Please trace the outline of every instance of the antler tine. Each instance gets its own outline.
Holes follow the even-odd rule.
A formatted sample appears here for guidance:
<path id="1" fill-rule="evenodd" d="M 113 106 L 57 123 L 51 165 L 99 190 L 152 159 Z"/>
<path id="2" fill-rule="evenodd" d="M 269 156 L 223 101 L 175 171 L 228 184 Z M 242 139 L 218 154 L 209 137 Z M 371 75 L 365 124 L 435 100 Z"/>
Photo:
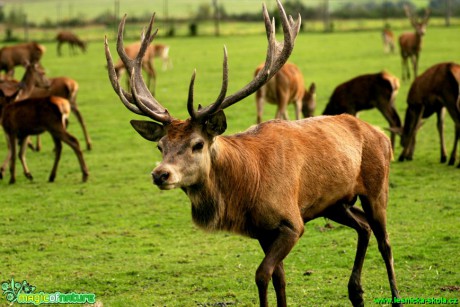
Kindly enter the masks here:
<path id="1" fill-rule="evenodd" d="M 193 103 L 193 91 L 196 71 L 194 71 L 190 85 L 189 90 L 189 97 L 187 105 L 188 110 L 190 115 L 192 119 L 199 120 L 205 119 L 207 114 L 213 114 L 218 111 L 221 105 L 225 98 L 228 87 L 228 56 L 226 47 L 224 46 L 223 74 L 221 90 L 215 102 L 208 107 L 199 109 L 197 112 L 194 110 Z"/>
<path id="2" fill-rule="evenodd" d="M 426 23 L 428 22 L 429 16 L 431 12 L 432 11 L 428 8 L 426 8 L 425 11 L 425 16 L 423 18 L 423 23 L 427 24 Z"/>
<path id="3" fill-rule="evenodd" d="M 126 19 L 126 14 L 121 20 L 118 31 L 117 44 L 117 51 L 130 77 L 132 95 L 122 89 L 117 78 L 106 39 L 106 54 L 109 71 L 109 77 L 115 90 L 123 103 L 128 109 L 137 114 L 149 117 L 164 124 L 170 123 L 173 119 L 167 110 L 157 102 L 150 92 L 143 79 L 142 74 L 142 61 L 148 47 L 157 33 L 157 29 L 152 35 L 152 30 L 155 14 L 153 14 L 150 21 L 147 31 L 143 30 L 142 36 L 141 45 L 138 53 L 134 59 L 129 58 L 126 53 L 123 43 L 123 32 Z"/>
<path id="4" fill-rule="evenodd" d="M 111 54 L 108 45 L 107 37 L 105 35 L 105 42 L 104 40 L 106 58 L 107 62 L 108 72 L 111 83 L 114 90 L 118 95 L 125 106 L 131 111 L 136 114 L 143 115 L 143 113 L 137 106 L 133 104 L 134 102 L 132 95 L 127 92 L 123 90 L 119 82 L 114 66 Z"/>
<path id="5" fill-rule="evenodd" d="M 142 61 L 149 45 L 150 45 L 157 33 L 158 29 L 156 29 L 152 35 L 152 30 L 155 14 L 153 14 L 146 31 L 144 30 L 141 35 L 142 39 L 139 51 L 134 61 L 134 65 L 131 72 L 129 72 L 130 75 L 132 94 L 134 101 L 139 108 L 145 113 L 145 115 L 157 121 L 165 123 L 171 122 L 172 118 L 169 113 L 153 96 L 149 90 L 143 79 L 142 72 Z"/>
<path id="6" fill-rule="evenodd" d="M 196 119 L 196 114 L 195 110 L 193 106 L 193 102 L 194 98 L 193 97 L 195 77 L 196 77 L 196 68 L 193 72 L 190 83 L 189 88 L 189 92 L 187 104 L 187 108 L 188 112 L 192 119 Z"/>
<path id="7" fill-rule="evenodd" d="M 406 15 L 409 20 L 413 25 L 417 24 L 417 17 L 413 15 L 410 7 L 406 4 L 405 3 L 403 7 Z"/>
<path id="8" fill-rule="evenodd" d="M 269 79 L 275 75 L 278 71 L 286 62 L 293 50 L 295 40 L 300 28 L 301 18 L 299 14 L 296 22 L 290 15 L 288 19 L 280 0 L 276 0 L 279 9 L 284 35 L 284 41 L 280 42 L 276 41 L 275 34 L 275 21 L 271 21 L 265 4 L 263 4 L 263 13 L 265 24 L 268 43 L 266 60 L 263 68 L 253 80 L 237 92 L 227 97 L 220 100 L 221 96 L 226 96 L 222 89 L 221 94 L 216 102 L 207 107 L 200 110 L 197 116 L 202 119 L 230 106 L 255 92 L 266 83 Z M 224 83 L 226 83 L 227 73 L 224 67 Z M 226 61 L 225 58 L 224 66 Z"/>
<path id="9" fill-rule="evenodd" d="M 281 67 L 285 64 L 293 50 L 295 39 L 300 29 L 301 17 L 299 14 L 296 22 L 290 15 L 288 20 L 288 18 L 280 1 L 277 0 L 278 7 L 280 12 L 280 16 L 284 34 L 284 42 L 279 42 L 275 40 L 275 25 L 274 19 L 271 23 L 270 21 L 267 9 L 265 5 L 263 5 L 264 17 L 267 31 L 268 43 L 269 43 L 267 55 L 264 67 L 254 79 L 242 89 L 236 93 L 226 98 L 222 104 L 222 109 L 223 109 L 243 99 L 256 91 L 278 72 Z"/>

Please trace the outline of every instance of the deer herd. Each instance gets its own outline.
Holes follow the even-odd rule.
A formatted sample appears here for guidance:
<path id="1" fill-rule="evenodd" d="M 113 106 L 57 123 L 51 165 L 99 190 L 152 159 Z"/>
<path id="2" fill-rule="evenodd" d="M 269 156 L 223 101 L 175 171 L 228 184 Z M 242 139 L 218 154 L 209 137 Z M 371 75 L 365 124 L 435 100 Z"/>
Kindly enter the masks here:
<path id="1" fill-rule="evenodd" d="M 176 118 L 155 98 L 156 74 L 153 64 L 153 57 L 161 57 L 165 69 L 172 66 L 167 45 L 151 44 L 157 32 L 152 30 L 154 15 L 139 42 L 125 45 L 123 36 L 126 16 L 120 22 L 116 46 L 120 60 L 114 63 L 106 37 L 105 48 L 109 81 L 127 110 L 152 120 L 131 120 L 132 127 L 146 140 L 157 143 L 163 159 L 151 172 L 153 183 L 161 190 L 180 188 L 190 198 L 193 221 L 202 229 L 231 231 L 258 240 L 265 254 L 255 276 L 261 306 L 268 306 L 267 292 L 269 283 L 273 283 L 278 306 L 286 306 L 286 284 L 283 261 L 303 234 L 305 223 L 319 217 L 325 217 L 354 229 L 358 235 L 357 250 L 348 286 L 349 299 L 354 306 L 364 306 L 361 273 L 370 235 L 374 234 L 385 265 L 392 297 L 399 297 L 386 223 L 389 187 L 389 171 L 397 134 L 401 137 L 402 152 L 399 161 L 411 160 L 414 154 L 416 134 L 424 119 L 436 113 L 441 151 L 441 162 L 447 161 L 443 129 L 446 110 L 455 122 L 454 146 L 448 164 L 454 164 L 460 135 L 460 65 L 450 62 L 435 64 L 418 76 L 418 64 L 422 40 L 429 19 L 429 10 L 420 21 L 408 7 L 403 8 L 415 32 L 400 34 L 399 45 L 402 62 L 402 81 L 410 81 L 408 59 L 412 61 L 414 79 L 410 87 L 404 121 L 399 118 L 395 101 L 401 85 L 398 78 L 386 71 L 356 76 L 338 85 L 333 92 L 321 116 L 315 116 L 317 83 L 311 82 L 306 88 L 304 76 L 298 66 L 288 61 L 301 25 L 300 14 L 296 19 L 287 16 L 281 3 L 277 0 L 283 35 L 282 42 L 275 38 L 275 26 L 264 4 L 263 15 L 268 43 L 266 60 L 255 69 L 253 80 L 231 95 L 227 95 L 229 76 L 227 51 L 224 47 L 222 84 L 216 100 L 207 106 L 194 108 L 194 88 L 196 72 L 192 74 L 186 107 L 190 117 L 185 120 Z M 0 49 L 0 69 L 6 72 L 0 83 L 0 118 L 7 139 L 8 153 L 0 171 L 1 177 L 9 164 L 10 184 L 15 182 L 15 158 L 17 145 L 25 176 L 32 179 L 24 157 L 28 146 L 40 151 L 40 142 L 32 146 L 29 137 L 47 131 L 51 134 L 55 147 L 55 158 L 49 181 L 55 180 L 63 142 L 73 149 L 80 165 L 83 182 L 88 179 L 89 173 L 78 140 L 66 130 L 70 112 L 75 114 L 82 128 L 88 151 L 93 147 L 76 100 L 79 84 L 69 77 L 47 78 L 39 61 L 47 50 L 37 43 L 18 44 Z M 257 109 L 257 125 L 235 135 L 223 135 L 228 125 L 224 110 L 254 93 Z M 377 108 L 388 122 L 391 138 L 369 124 L 356 118 L 359 111 Z M 61 44 L 68 43 L 73 54 L 75 45 L 85 52 L 87 44 L 70 32 L 60 32 L 57 37 L 57 54 L 61 56 Z M 276 119 L 262 122 L 264 101 L 277 105 Z M 382 35 L 386 50 L 394 52 L 394 33 L 386 27 Z M 19 65 L 26 67 L 21 81 L 13 80 L 14 68 Z M 288 121 L 288 104 L 295 105 L 295 121 Z M 127 74 L 125 88 L 120 85 L 123 71 Z M 354 206 L 359 198 L 362 208 Z M 147 75 L 147 83 L 143 77 L 143 70 Z"/>

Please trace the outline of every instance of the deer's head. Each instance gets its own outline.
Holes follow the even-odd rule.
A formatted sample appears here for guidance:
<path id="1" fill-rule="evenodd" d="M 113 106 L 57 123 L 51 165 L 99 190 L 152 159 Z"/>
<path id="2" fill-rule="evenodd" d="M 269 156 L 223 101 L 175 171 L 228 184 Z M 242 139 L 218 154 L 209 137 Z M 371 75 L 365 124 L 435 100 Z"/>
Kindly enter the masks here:
<path id="1" fill-rule="evenodd" d="M 117 51 L 130 76 L 131 94 L 122 88 L 116 73 L 106 38 L 105 43 L 105 48 L 109 74 L 112 86 L 125 106 L 134 113 L 148 117 L 155 121 L 146 121 L 132 120 L 131 124 L 137 132 L 147 140 L 158 143 L 158 149 L 162 152 L 163 160 L 152 172 L 153 181 L 160 189 L 189 188 L 202 183 L 209 173 L 212 157 L 216 149 L 216 138 L 226 130 L 227 124 L 224 109 L 252 94 L 267 82 L 285 63 L 293 50 L 294 42 L 300 28 L 300 15 L 296 22 L 291 16 L 287 17 L 283 7 L 278 0 L 278 7 L 280 12 L 284 35 L 284 42 L 276 42 L 274 23 L 270 18 L 264 4 L 263 10 L 268 42 L 268 50 L 264 67 L 255 78 L 244 87 L 230 96 L 226 95 L 228 83 L 228 55 L 224 47 L 223 76 L 220 92 L 215 102 L 205 107 L 200 106 L 196 110 L 193 103 L 194 97 L 193 92 L 196 73 L 193 73 L 189 88 L 187 107 L 190 118 L 186 120 L 175 119 L 152 95 L 143 80 L 141 68 L 144 55 L 155 36 L 157 31 L 152 34 L 153 15 L 146 32 L 141 35 L 142 39 L 140 50 L 134 59 L 128 58 L 123 45 L 123 33 L 126 16 L 122 19 L 119 27 L 117 45 Z"/>

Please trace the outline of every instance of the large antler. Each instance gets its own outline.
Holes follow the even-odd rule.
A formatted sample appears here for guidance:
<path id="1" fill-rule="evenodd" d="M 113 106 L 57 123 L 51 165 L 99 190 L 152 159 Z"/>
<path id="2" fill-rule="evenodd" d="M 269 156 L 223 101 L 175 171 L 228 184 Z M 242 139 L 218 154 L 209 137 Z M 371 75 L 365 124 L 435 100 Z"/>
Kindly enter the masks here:
<path id="1" fill-rule="evenodd" d="M 147 49 L 157 33 L 157 29 L 152 35 L 152 30 L 155 14 L 153 14 L 146 32 L 144 31 L 141 36 L 141 46 L 137 56 L 133 59 L 129 58 L 125 51 L 123 43 L 123 37 L 124 27 L 126 19 L 126 14 L 121 20 L 118 31 L 117 47 L 117 51 L 130 76 L 131 94 L 125 91 L 121 86 L 115 70 L 110 51 L 108 46 L 107 37 L 105 37 L 105 50 L 108 68 L 109 78 L 114 89 L 125 106 L 134 113 L 148 117 L 154 120 L 165 124 L 170 123 L 173 119 L 167 110 L 153 97 L 145 83 L 142 76 L 142 60 Z"/>
<path id="2" fill-rule="evenodd" d="M 410 21 L 413 26 L 417 26 L 418 22 L 419 24 L 418 16 L 413 14 L 410 8 L 406 3 L 404 6 L 404 10 L 406 15 Z M 427 24 L 429 18 L 430 12 L 430 11 L 427 7 L 425 10 L 425 14 L 420 23 Z"/>
<path id="3" fill-rule="evenodd" d="M 279 42 L 275 40 L 275 21 L 271 21 L 265 4 L 263 4 L 263 13 L 267 35 L 268 43 L 267 54 L 265 64 L 263 68 L 251 82 L 237 92 L 225 98 L 228 81 L 227 53 L 224 47 L 223 79 L 221 91 L 220 95 L 214 103 L 204 108 L 200 108 L 195 112 L 193 105 L 193 89 L 195 77 L 195 73 L 193 74 L 189 89 L 188 110 L 192 119 L 203 120 L 220 110 L 224 109 L 241 100 L 255 92 L 267 82 L 270 78 L 274 76 L 285 63 L 292 52 L 294 46 L 294 42 L 300 28 L 301 19 L 299 13 L 297 21 L 293 20 L 292 16 L 287 17 L 284 9 L 279 0 L 276 1 L 280 12 L 280 16 L 284 34 L 284 42 Z"/>

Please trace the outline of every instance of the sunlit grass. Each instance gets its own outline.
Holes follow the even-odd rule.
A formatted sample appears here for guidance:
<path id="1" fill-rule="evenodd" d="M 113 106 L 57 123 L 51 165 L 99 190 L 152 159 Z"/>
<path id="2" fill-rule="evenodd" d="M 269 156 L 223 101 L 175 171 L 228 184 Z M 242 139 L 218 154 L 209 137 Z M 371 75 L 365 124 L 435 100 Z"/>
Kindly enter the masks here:
<path id="1" fill-rule="evenodd" d="M 160 191 L 151 184 L 150 172 L 160 158 L 154 144 L 144 140 L 129 126 L 129 119 L 137 117 L 124 108 L 110 86 L 105 68 L 103 37 L 106 31 L 99 31 L 100 40 L 93 41 L 85 55 L 56 57 L 54 43 L 47 43 L 43 64 L 51 76 L 67 75 L 81 83 L 78 101 L 94 144 L 94 150 L 84 152 L 90 172 L 90 180 L 83 185 L 75 154 L 65 145 L 55 184 L 47 183 L 53 157 L 51 138 L 44 136 L 42 153 L 28 152 L 28 162 L 35 179 L 30 183 L 19 171 L 16 185 L 7 185 L 8 173 L 0 184 L 3 205 L 0 211 L 0 280 L 26 280 L 37 287 L 38 291 L 93 292 L 105 306 L 186 306 L 226 304 L 253 306 L 258 304 L 254 273 L 263 256 L 257 241 L 225 233 L 212 234 L 203 232 L 192 224 L 189 201 L 181 191 Z M 439 148 L 434 119 L 429 119 L 420 131 L 414 161 L 405 163 L 392 162 L 390 198 L 388 206 L 388 228 L 394 251 L 396 272 L 401 295 L 405 297 L 438 297 L 459 298 L 458 292 L 442 291 L 447 286 L 460 286 L 460 275 L 458 271 L 460 198 L 458 188 L 460 170 L 439 164 Z M 157 98 L 175 117 L 187 118 L 186 103 L 188 86 L 193 69 L 197 69 L 195 103 L 210 104 L 217 96 L 220 88 L 223 44 L 228 47 L 230 76 L 229 94 L 235 91 L 251 80 L 254 68 L 265 59 L 266 43 L 265 35 L 183 38 L 168 39 L 175 69 L 158 72 Z M 335 224 L 332 230 L 324 229 L 325 220 L 320 219 L 307 224 L 304 236 L 285 261 L 288 302 L 293 306 L 349 306 L 346 288 L 355 252 L 356 236 L 354 231 Z M 321 114 L 333 89 L 336 85 L 357 75 L 386 69 L 397 75 L 401 74 L 399 56 L 383 54 L 379 31 L 357 33 L 301 34 L 291 59 L 304 73 L 306 82 L 316 81 L 318 90 L 317 115 Z M 432 28 L 426 35 L 420 63 L 421 71 L 440 61 L 460 61 L 458 29 Z M 372 237 L 363 272 L 366 304 L 375 298 L 390 296 L 385 267 Z M 249 97 L 226 110 L 229 126 L 227 134 L 244 130 L 256 122 L 254 97 Z M 380 127 L 388 125 L 376 110 L 361 113 L 360 118 Z M 404 116 L 405 100 L 410 84 L 403 83 L 397 101 L 400 117 Z M 69 131 L 83 143 L 82 131 L 72 116 Z M 448 149 L 452 146 L 453 124 L 448 116 L 445 129 Z M 271 118 L 276 111 L 272 106 L 266 106 L 264 120 Z M 0 138 L 0 145 L 6 155 L 5 138 Z M 115 41 L 110 39 L 111 50 L 115 55 Z M 270 292 L 270 300 L 274 305 L 274 294 Z M 7 302 L 0 296 L 0 305 Z"/>

